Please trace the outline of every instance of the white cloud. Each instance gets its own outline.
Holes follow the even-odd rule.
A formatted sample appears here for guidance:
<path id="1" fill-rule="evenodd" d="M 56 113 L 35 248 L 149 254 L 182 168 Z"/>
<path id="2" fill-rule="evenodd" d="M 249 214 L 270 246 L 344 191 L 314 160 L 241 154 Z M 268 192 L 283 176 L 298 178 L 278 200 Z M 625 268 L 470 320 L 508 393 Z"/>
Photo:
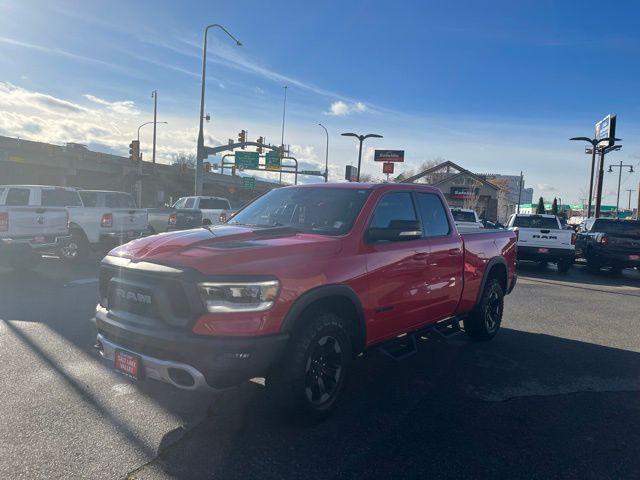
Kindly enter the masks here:
<path id="1" fill-rule="evenodd" d="M 536 186 L 538 190 L 549 192 L 555 192 L 559 190 L 555 187 L 549 184 L 545 183 L 537 183 Z"/>
<path id="2" fill-rule="evenodd" d="M 0 107 L 21 108 L 33 109 L 50 113 L 62 115 L 67 115 L 71 113 L 79 113 L 86 112 L 87 109 L 77 104 L 42 93 L 30 91 L 7 82 L 0 82 Z"/>
<path id="3" fill-rule="evenodd" d="M 344 116 L 349 115 L 355 113 L 362 113 L 367 111 L 368 107 L 364 103 L 360 102 L 351 103 L 347 103 L 341 100 L 331 102 L 330 108 L 328 112 L 324 112 L 325 115 L 338 116 Z"/>
<path id="4" fill-rule="evenodd" d="M 140 112 L 136 109 L 133 101 L 126 100 L 124 101 L 117 101 L 111 102 L 95 96 L 90 94 L 84 94 L 83 97 L 97 104 L 105 106 L 110 110 L 116 113 L 138 115 Z"/>

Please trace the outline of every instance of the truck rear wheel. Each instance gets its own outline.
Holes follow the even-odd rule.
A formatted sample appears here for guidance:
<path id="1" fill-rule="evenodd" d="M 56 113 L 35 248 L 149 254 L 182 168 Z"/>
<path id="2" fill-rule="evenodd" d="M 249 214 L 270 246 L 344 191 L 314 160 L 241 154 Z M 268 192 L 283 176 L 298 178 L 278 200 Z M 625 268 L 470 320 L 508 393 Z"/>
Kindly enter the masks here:
<path id="1" fill-rule="evenodd" d="M 294 333 L 286 356 L 275 372 L 267 378 L 267 386 L 274 389 L 288 405 L 308 418 L 319 420 L 327 416 L 334 409 L 344 386 L 345 380 L 352 358 L 352 344 L 343 320 L 333 313 L 315 313 L 300 330 Z"/>
<path id="2" fill-rule="evenodd" d="M 503 313 L 504 303 L 504 292 L 498 280 L 494 278 L 490 278 L 487 282 L 481 296 L 479 303 L 464 321 L 464 327 L 466 332 L 473 340 L 480 341 L 486 341 L 492 339 L 497 333 L 500 327 Z"/>
<path id="3" fill-rule="evenodd" d="M 68 244 L 59 249 L 59 255 L 63 260 L 73 262 L 78 262 L 86 259 L 89 254 L 89 244 L 86 237 L 82 231 L 73 228 L 70 232 L 71 238 Z"/>

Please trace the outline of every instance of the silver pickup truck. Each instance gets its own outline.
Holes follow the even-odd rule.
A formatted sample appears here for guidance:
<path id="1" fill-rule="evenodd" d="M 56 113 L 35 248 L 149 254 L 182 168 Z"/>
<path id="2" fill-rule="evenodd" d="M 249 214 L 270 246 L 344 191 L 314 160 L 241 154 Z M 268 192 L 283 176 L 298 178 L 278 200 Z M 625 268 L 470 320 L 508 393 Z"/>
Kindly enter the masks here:
<path id="1" fill-rule="evenodd" d="M 69 217 L 66 208 L 12 206 L 13 201 L 11 197 L 0 204 L 0 265 L 5 265 L 19 270 L 31 269 L 37 265 L 43 253 L 54 253 L 68 243 L 70 239 L 68 227 Z M 0 186 L 0 199 L 4 192 Z"/>

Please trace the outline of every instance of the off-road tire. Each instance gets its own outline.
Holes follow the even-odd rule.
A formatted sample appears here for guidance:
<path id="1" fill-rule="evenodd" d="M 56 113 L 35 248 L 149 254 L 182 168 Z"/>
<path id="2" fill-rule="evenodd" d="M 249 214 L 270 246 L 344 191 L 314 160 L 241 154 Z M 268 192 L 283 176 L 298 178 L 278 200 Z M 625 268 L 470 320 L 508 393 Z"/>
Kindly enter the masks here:
<path id="1" fill-rule="evenodd" d="M 70 232 L 71 238 L 69 242 L 66 246 L 59 249 L 58 254 L 65 261 L 75 263 L 83 261 L 87 259 L 89 255 L 89 243 L 84 233 L 78 229 L 72 229 Z"/>
<path id="2" fill-rule="evenodd" d="M 267 388 L 276 394 L 282 404 L 299 414 L 305 419 L 315 421 L 324 419 L 334 410 L 343 389 L 353 354 L 352 344 L 345 322 L 336 314 L 325 312 L 314 312 L 301 318 L 302 325 L 293 334 L 282 361 L 267 378 Z"/>
<path id="3" fill-rule="evenodd" d="M 492 339 L 497 333 L 500 327 L 504 306 L 504 292 L 498 280 L 494 278 L 490 278 L 486 283 L 479 302 L 475 308 L 464 321 L 464 327 L 466 332 L 470 338 L 476 341 L 487 341 Z"/>

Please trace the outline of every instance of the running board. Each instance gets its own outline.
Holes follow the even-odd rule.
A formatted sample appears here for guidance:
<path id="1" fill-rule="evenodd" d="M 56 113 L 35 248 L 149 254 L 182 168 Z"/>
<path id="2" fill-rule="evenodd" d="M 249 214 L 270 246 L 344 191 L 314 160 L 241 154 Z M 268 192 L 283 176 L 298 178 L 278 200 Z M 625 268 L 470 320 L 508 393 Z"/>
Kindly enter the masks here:
<path id="1" fill-rule="evenodd" d="M 460 326 L 460 322 L 464 317 L 452 317 L 419 330 L 401 335 L 392 340 L 386 342 L 379 346 L 378 350 L 385 355 L 397 361 L 403 360 L 417 353 L 418 352 L 416 335 L 422 338 L 429 338 L 448 339 L 464 333 L 464 329 Z"/>

